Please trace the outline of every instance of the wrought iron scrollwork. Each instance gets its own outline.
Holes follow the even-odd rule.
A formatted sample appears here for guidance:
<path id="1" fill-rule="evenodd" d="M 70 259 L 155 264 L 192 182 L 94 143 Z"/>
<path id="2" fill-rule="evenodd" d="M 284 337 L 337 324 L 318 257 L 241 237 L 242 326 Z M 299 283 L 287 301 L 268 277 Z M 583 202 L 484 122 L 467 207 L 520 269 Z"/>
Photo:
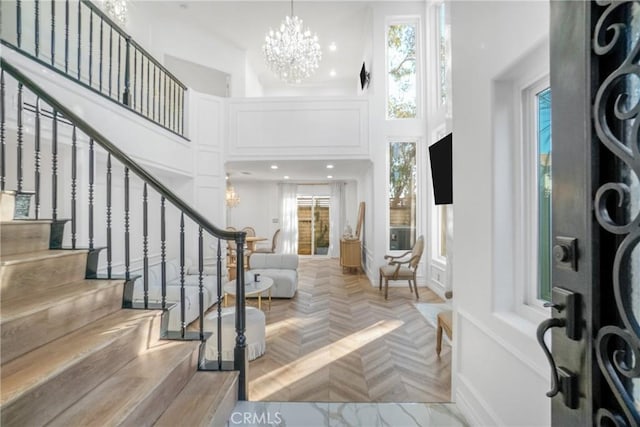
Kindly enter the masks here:
<path id="1" fill-rule="evenodd" d="M 599 187 L 595 197 L 595 211 L 598 222 L 608 232 L 624 237 L 616 251 L 614 260 L 612 283 L 617 311 L 622 322 L 621 326 L 614 325 L 604 326 L 597 332 L 595 347 L 598 365 L 621 408 L 598 408 L 597 415 L 597 425 L 640 426 L 640 415 L 634 401 L 624 383 L 625 379 L 640 377 L 640 322 L 634 310 L 630 289 L 635 283 L 627 276 L 634 251 L 640 249 L 640 213 L 630 214 L 625 221 L 615 220 L 608 207 L 615 204 L 609 202 L 614 197 L 618 208 L 631 206 L 632 190 L 625 182 L 609 182 Z M 593 108 L 596 133 L 601 143 L 627 166 L 630 174 L 634 174 L 636 182 L 640 175 L 640 96 L 638 92 L 640 76 L 640 41 L 631 39 L 632 30 L 626 21 L 618 22 L 636 12 L 640 21 L 640 1 L 600 1 L 596 4 L 605 8 L 599 17 L 594 29 L 593 50 L 597 56 L 603 56 L 615 51 L 627 52 L 619 66 L 603 80 L 597 91 Z M 620 12 L 623 7 L 629 8 L 626 14 Z M 627 83 L 635 79 L 636 87 Z M 621 134 L 612 129 L 624 129 Z"/>

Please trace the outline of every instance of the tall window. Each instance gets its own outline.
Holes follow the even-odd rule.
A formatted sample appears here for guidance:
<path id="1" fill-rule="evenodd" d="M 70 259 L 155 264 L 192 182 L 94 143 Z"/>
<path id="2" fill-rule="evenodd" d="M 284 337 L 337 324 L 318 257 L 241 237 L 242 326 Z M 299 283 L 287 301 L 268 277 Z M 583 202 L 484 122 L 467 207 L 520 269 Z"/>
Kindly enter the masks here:
<path id="1" fill-rule="evenodd" d="M 551 171 L 552 161 L 551 106 L 551 88 L 546 88 L 535 95 L 536 110 L 537 170 L 538 225 L 538 273 L 537 300 L 551 301 L 551 279 L 552 259 L 551 255 L 552 235 L 552 208 L 551 204 L 552 188 L 552 175 Z"/>
<path id="2" fill-rule="evenodd" d="M 417 115 L 418 95 L 417 80 L 417 36 L 418 26 L 417 21 L 390 24 L 387 28 L 387 50 L 386 54 L 388 79 L 387 84 L 387 118 L 394 119 L 415 118 Z"/>
<path id="3" fill-rule="evenodd" d="M 437 14 L 437 24 L 438 32 L 437 36 L 438 62 L 439 101 L 441 105 L 445 105 L 447 103 L 448 93 L 448 71 L 450 54 L 449 53 L 449 30 L 446 24 L 446 5 L 444 2 L 438 5 Z"/>
<path id="4" fill-rule="evenodd" d="M 416 142 L 391 142 L 389 148 L 389 250 L 408 250 L 412 248 L 416 238 Z"/>

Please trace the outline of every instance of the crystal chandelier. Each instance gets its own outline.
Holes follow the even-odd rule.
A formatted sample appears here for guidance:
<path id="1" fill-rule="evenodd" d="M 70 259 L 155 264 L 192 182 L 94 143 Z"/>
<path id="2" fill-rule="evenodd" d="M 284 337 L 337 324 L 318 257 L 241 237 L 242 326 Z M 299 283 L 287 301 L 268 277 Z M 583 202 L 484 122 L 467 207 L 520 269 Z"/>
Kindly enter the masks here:
<path id="1" fill-rule="evenodd" d="M 240 199 L 238 194 L 235 191 L 233 187 L 229 184 L 228 183 L 225 196 L 226 204 L 227 206 L 231 208 L 235 207 L 240 203 Z"/>
<path id="2" fill-rule="evenodd" d="M 319 66 L 322 54 L 317 35 L 311 33 L 310 29 L 303 30 L 303 21 L 293 14 L 293 0 L 291 0 L 291 15 L 285 17 L 277 31 L 270 29 L 266 35 L 263 50 L 268 67 L 282 80 L 291 83 L 300 83 L 302 79 L 309 77 L 314 73 Z"/>
<path id="3" fill-rule="evenodd" d="M 100 0 L 101 8 L 107 15 L 113 19 L 119 24 L 123 26 L 126 24 L 127 20 L 128 4 L 128 0 Z"/>

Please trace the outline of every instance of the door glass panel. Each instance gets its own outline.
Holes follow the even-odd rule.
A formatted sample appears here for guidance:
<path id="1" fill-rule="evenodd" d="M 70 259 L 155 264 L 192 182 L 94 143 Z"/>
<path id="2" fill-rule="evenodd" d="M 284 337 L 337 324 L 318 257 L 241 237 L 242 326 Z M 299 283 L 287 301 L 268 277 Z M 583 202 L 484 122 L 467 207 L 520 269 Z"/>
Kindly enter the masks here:
<path id="1" fill-rule="evenodd" d="M 552 192 L 552 183 L 551 168 L 552 164 L 551 111 L 551 89 L 547 88 L 536 95 L 538 171 L 538 223 L 538 299 L 550 302 L 552 261 L 551 254 L 552 229 L 551 224 L 552 212 L 551 208 Z"/>
<path id="2" fill-rule="evenodd" d="M 324 255 L 328 254 L 330 229 L 329 220 L 329 196 L 299 196 L 297 200 L 298 206 L 298 255 Z"/>

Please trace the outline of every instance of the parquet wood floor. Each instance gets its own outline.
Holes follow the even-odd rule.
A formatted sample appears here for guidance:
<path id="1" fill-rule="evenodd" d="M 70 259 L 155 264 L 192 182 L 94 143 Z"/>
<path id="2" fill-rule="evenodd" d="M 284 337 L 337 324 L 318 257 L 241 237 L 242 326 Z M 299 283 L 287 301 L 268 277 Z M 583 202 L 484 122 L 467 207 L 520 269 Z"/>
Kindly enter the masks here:
<path id="1" fill-rule="evenodd" d="M 449 346 L 444 346 L 440 359 L 436 356 L 435 345 L 436 331 L 413 306 L 415 298 L 407 286 L 389 289 L 389 298 L 386 302 L 377 287 L 371 287 L 364 274 L 344 273 L 337 259 L 301 258 L 299 269 L 299 286 L 297 294 L 293 299 L 274 299 L 270 311 L 265 311 L 267 320 L 267 350 L 263 356 L 251 362 L 249 368 L 249 399 L 255 401 L 372 402 L 450 402 L 451 384 L 451 354 Z M 440 302 L 438 295 L 424 288 L 420 288 L 420 302 Z"/>

